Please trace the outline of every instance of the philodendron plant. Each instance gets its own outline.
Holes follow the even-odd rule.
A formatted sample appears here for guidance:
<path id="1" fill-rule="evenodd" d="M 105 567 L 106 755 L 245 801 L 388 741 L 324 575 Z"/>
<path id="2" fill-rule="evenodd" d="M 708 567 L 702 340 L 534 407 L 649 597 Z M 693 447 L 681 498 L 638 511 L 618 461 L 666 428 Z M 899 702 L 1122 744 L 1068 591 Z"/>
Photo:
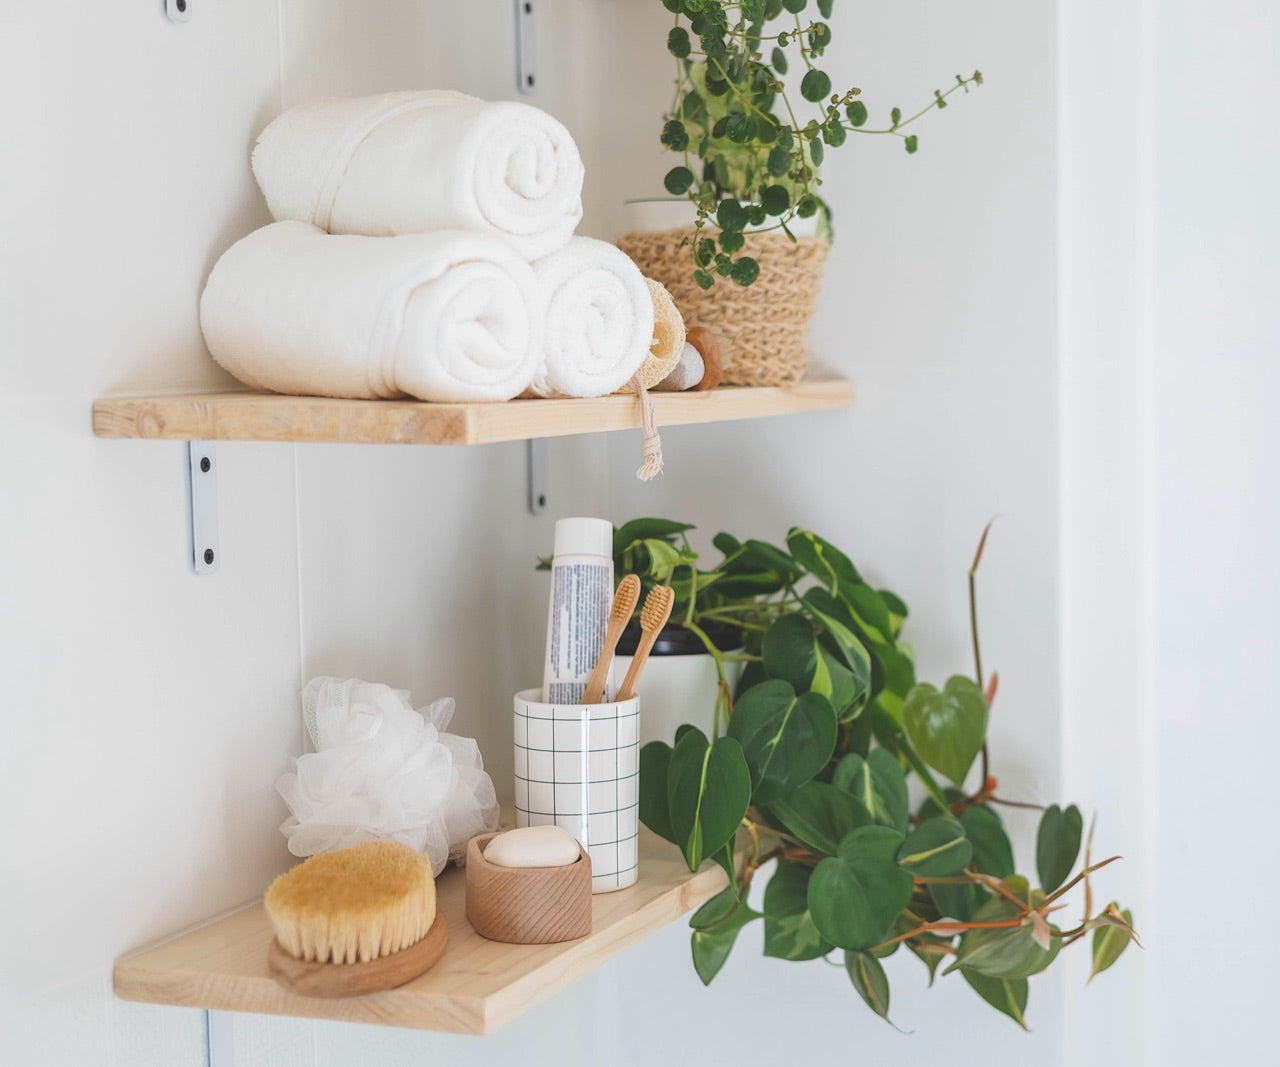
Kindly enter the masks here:
<path id="1" fill-rule="evenodd" d="M 1029 979 L 1053 963 L 1060 950 L 1092 934 L 1093 975 L 1109 968 L 1135 937 L 1131 914 L 1114 902 L 1095 909 L 1092 875 L 1117 857 L 1094 863 L 1078 807 L 1052 805 L 1039 819 L 1034 876 L 1019 874 L 998 810 L 1001 805 L 1027 806 L 1001 797 L 988 765 L 987 730 L 997 676 L 984 681 L 972 598 L 985 532 L 968 575 L 976 677 L 953 676 L 940 688 L 916 681 L 911 649 L 899 639 L 907 613 L 899 597 L 868 584 L 845 553 L 809 530 L 791 529 L 784 548 L 720 534 L 714 542 L 725 558 L 703 571 L 685 536 L 689 525 L 645 518 L 620 528 L 615 546 L 619 568 L 673 584 L 682 600 L 673 619 L 699 632 L 711 621 L 732 621 L 742 629 L 747 665 L 735 696 L 725 701 L 711 738 L 690 724 L 678 729 L 673 744 L 651 742 L 641 752 L 640 817 L 649 829 L 679 847 L 691 871 L 710 858 L 727 872 L 729 885 L 691 917 L 693 966 L 706 984 L 720 971 L 743 927 L 763 921 L 765 955 L 797 962 L 839 956 L 857 993 L 878 1016 L 889 1019 L 889 984 L 880 960 L 906 947 L 934 976 L 958 973 L 983 999 L 1024 1027 Z M 770 861 L 775 862 L 758 912 L 748 902 L 748 890 Z M 913 777 L 922 800 L 912 808 L 908 783 Z M 977 788 L 965 787 L 978 764 Z M 721 666 L 725 655 L 707 643 Z"/>
<path id="2" fill-rule="evenodd" d="M 718 274 L 745 286 L 754 282 L 760 270 L 755 258 L 742 254 L 745 229 L 774 229 L 790 235 L 794 219 L 830 214 L 818 193 L 825 148 L 839 149 L 852 134 L 899 138 L 909 154 L 918 151 L 918 137 L 907 128 L 928 111 L 945 108 L 950 94 L 982 83 L 981 72 L 960 76 L 945 90 L 935 90 L 929 102 L 908 116 L 894 106 L 885 121 L 874 122 L 857 86 L 833 93 L 832 79 L 819 65 L 831 39 L 832 0 L 661 0 L 674 19 L 666 47 L 676 61 L 674 103 L 664 117 L 660 143 L 682 158 L 663 179 L 670 194 L 687 196 L 697 209 L 696 236 L 692 243 L 694 279 L 701 288 L 711 288 Z M 788 90 L 787 77 L 793 64 L 795 81 Z"/>

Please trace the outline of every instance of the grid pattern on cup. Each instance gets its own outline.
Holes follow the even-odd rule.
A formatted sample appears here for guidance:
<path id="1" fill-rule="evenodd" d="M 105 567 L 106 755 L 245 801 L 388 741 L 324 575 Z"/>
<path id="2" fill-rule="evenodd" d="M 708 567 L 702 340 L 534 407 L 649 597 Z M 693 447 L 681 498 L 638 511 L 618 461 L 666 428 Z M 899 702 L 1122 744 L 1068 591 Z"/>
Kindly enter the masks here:
<path id="1" fill-rule="evenodd" d="M 514 723 L 515 801 L 517 826 L 557 824 L 580 841 L 592 859 L 593 891 L 622 888 L 635 882 L 638 860 L 639 701 L 591 705 L 553 705 L 529 703 L 517 698 Z"/>

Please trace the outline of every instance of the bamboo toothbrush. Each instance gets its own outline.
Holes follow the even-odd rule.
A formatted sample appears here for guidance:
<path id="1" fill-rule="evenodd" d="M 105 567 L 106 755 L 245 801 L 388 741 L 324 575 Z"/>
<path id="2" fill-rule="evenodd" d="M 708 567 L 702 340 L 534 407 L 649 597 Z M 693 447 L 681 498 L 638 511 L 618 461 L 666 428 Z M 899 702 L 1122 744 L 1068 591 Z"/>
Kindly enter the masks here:
<path id="1" fill-rule="evenodd" d="M 599 703 L 603 697 L 609 667 L 622 632 L 637 606 L 641 585 L 639 577 L 634 574 L 627 574 L 618 585 L 612 604 L 604 645 L 599 659 L 587 683 L 582 702 L 586 704 Z"/>
<path id="2" fill-rule="evenodd" d="M 670 586 L 659 585 L 652 590 L 646 599 L 641 615 L 642 636 L 617 697 L 618 701 L 632 699 L 640 674 L 659 634 L 669 620 L 674 603 L 674 591 Z"/>

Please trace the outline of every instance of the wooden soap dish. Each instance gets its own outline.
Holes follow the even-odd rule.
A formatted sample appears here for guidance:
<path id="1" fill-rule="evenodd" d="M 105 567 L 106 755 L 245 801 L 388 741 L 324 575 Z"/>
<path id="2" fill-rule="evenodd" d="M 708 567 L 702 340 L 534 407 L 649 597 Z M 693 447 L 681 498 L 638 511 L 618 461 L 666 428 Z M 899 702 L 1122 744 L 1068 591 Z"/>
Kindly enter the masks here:
<path id="1" fill-rule="evenodd" d="M 578 861 L 560 866 L 539 868 L 517 868 L 500 866 L 486 861 L 483 850 L 498 833 L 489 833 L 472 838 L 468 844 L 466 864 L 466 917 L 476 932 L 491 940 L 515 944 L 547 944 L 573 940 L 591 933 L 592 905 L 592 882 L 590 857 L 580 844 Z"/>
<path id="2" fill-rule="evenodd" d="M 448 935 L 447 924 L 442 914 L 437 916 L 426 935 L 416 943 L 391 955 L 360 963 L 332 963 L 302 960 L 293 957 L 273 937 L 268 952 L 268 971 L 278 984 L 290 992 L 310 997 L 333 998 L 357 996 L 389 989 L 402 985 L 423 973 L 439 960 L 446 946 Z"/>

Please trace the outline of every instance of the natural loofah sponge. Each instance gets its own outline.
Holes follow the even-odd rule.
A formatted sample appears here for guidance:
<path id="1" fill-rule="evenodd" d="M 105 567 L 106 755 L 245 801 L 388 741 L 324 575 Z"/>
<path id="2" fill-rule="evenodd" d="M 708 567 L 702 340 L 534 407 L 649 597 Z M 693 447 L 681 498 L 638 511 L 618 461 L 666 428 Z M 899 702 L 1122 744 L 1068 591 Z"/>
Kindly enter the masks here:
<path id="1" fill-rule="evenodd" d="M 664 286 L 650 278 L 645 278 L 654 302 L 654 339 L 648 355 L 636 373 L 645 389 L 651 389 L 668 376 L 678 363 L 684 348 L 686 337 L 684 320 Z M 632 383 L 622 388 L 622 392 L 635 392 L 634 379 Z"/>
<path id="2" fill-rule="evenodd" d="M 280 946 L 296 959 L 337 963 L 366 962 L 393 954 L 418 942 L 428 933 L 436 916 L 436 892 L 429 858 L 398 842 L 374 841 L 316 855 L 276 878 L 265 895 L 264 905 Z"/>

